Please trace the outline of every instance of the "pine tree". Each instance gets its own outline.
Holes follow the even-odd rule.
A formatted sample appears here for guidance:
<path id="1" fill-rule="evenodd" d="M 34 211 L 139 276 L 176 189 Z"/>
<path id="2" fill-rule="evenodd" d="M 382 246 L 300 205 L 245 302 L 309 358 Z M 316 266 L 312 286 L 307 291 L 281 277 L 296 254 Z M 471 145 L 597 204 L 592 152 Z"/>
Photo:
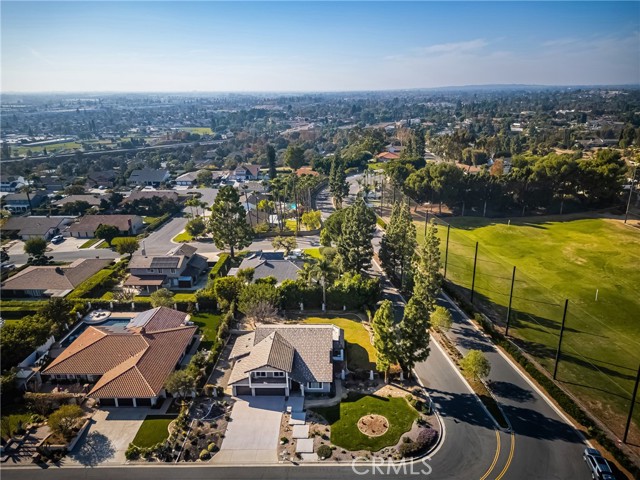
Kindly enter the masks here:
<path id="1" fill-rule="evenodd" d="M 426 360 L 430 352 L 429 345 L 430 338 L 429 331 L 429 313 L 423 303 L 414 297 L 412 297 L 407 304 L 405 308 L 403 319 L 398 326 L 398 360 L 401 364 L 409 377 L 416 363 Z"/>
<path id="2" fill-rule="evenodd" d="M 275 149 L 271 144 L 267 144 L 266 149 L 266 154 L 269 170 L 269 177 L 271 180 L 275 179 L 277 175 L 276 164 L 276 153 Z"/>
<path id="3" fill-rule="evenodd" d="M 400 284 L 404 287 L 408 278 L 411 278 L 407 274 L 411 268 L 411 261 L 417 248 L 416 229 L 413 223 L 409 206 L 406 202 L 396 202 L 393 207 L 391 217 L 388 225 L 381 241 L 380 253 L 379 254 L 382 265 L 387 275 L 399 278 Z"/>
<path id="4" fill-rule="evenodd" d="M 377 352 L 377 358 L 376 367 L 378 371 L 384 372 L 385 382 L 387 381 L 389 367 L 397 361 L 397 346 L 392 303 L 388 300 L 384 300 L 375 314 L 371 324 L 374 336 L 374 346 Z"/>
<path id="5" fill-rule="evenodd" d="M 437 235 L 437 227 L 433 218 L 428 227 L 425 239 L 419 250 L 418 255 L 414 257 L 413 268 L 414 282 L 413 297 L 422 302 L 429 313 L 434 309 L 437 297 L 441 290 L 442 277 L 440 271 L 441 266 L 439 245 L 440 241 Z"/>
<path id="6" fill-rule="evenodd" d="M 220 249 L 229 248 L 231 257 L 234 259 L 235 249 L 248 247 L 251 243 L 253 236 L 253 232 L 246 220 L 246 209 L 241 205 L 239 195 L 236 189 L 231 186 L 225 186 L 219 190 L 218 194 L 211 208 L 211 214 L 209 227 L 212 234 L 215 245 Z"/>
<path id="7" fill-rule="evenodd" d="M 349 207 L 349 210 L 343 222 L 340 235 L 337 242 L 337 251 L 339 256 L 342 272 L 351 271 L 359 273 L 367 269 L 371 266 L 373 251 L 372 241 L 375 230 L 376 221 L 375 214 L 372 209 L 367 206 L 362 198 L 358 198 L 353 206 Z"/>
<path id="8" fill-rule="evenodd" d="M 345 165 L 338 152 L 337 151 L 332 160 L 329 178 L 329 189 L 334 199 L 336 208 L 338 209 L 342 208 L 343 200 L 349 194 L 349 187 L 346 181 Z"/>

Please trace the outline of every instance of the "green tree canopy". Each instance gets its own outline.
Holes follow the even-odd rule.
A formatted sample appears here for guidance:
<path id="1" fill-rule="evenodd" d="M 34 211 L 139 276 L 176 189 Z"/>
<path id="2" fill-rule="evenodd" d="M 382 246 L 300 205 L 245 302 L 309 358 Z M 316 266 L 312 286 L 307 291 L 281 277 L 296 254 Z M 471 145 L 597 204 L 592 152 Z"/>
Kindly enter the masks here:
<path id="1" fill-rule="evenodd" d="M 437 227 L 433 218 L 428 226 L 427 233 L 424 241 L 420 247 L 418 253 L 414 258 L 413 266 L 414 282 L 413 297 L 422 302 L 429 313 L 435 308 L 436 301 L 441 289 L 442 277 L 440 271 L 441 266 L 439 245 L 440 241 L 437 235 Z"/>
<path id="2" fill-rule="evenodd" d="M 489 375 L 491 368 L 490 363 L 481 350 L 470 350 L 460 362 L 460 364 L 464 371 L 471 376 L 478 379 L 484 379 Z"/>
<path id="3" fill-rule="evenodd" d="M 67 439 L 71 437 L 75 429 L 78 425 L 80 419 L 84 416 L 84 412 L 80 406 L 76 405 L 62 405 L 61 407 L 50 415 L 47 422 L 52 431 L 60 434 Z"/>
<path id="4" fill-rule="evenodd" d="M 150 295 L 151 304 L 154 308 L 159 307 L 166 307 L 173 308 L 175 303 L 174 298 L 174 293 L 169 290 L 165 288 L 162 288 L 157 290 Z"/>
<path id="5" fill-rule="evenodd" d="M 44 258 L 47 246 L 47 242 L 43 238 L 39 237 L 35 237 L 27 240 L 24 245 L 24 252 L 28 254 L 30 262 Z"/>
<path id="6" fill-rule="evenodd" d="M 272 180 L 277 177 L 276 160 L 276 151 L 272 144 L 266 144 L 266 154 L 267 162 L 269 169 L 269 178 Z"/>
<path id="7" fill-rule="evenodd" d="M 221 249 L 229 248 L 231 258 L 235 258 L 235 249 L 244 248 L 250 245 L 253 237 L 253 232 L 251 227 L 246 220 L 246 209 L 241 205 L 239 195 L 236 189 L 231 186 L 225 186 L 220 189 L 212 207 L 212 211 L 210 219 L 210 227 L 215 245 Z"/>
<path id="8" fill-rule="evenodd" d="M 117 242 L 116 249 L 117 252 L 122 255 L 127 255 L 131 258 L 134 253 L 138 250 L 139 246 L 139 242 L 137 238 L 133 237 L 126 237 L 121 239 Z"/>
<path id="9" fill-rule="evenodd" d="M 363 199 L 359 197 L 351 208 L 342 225 L 341 233 L 337 243 L 337 249 L 342 270 L 344 271 L 363 272 L 371 266 L 373 251 L 372 239 L 375 231 L 376 221 L 375 213 L 365 203 Z"/>
<path id="10" fill-rule="evenodd" d="M 195 239 L 199 237 L 205 233 L 206 229 L 206 225 L 204 219 L 201 217 L 196 217 L 189 221 L 185 226 L 185 230 L 189 235 Z"/>
<path id="11" fill-rule="evenodd" d="M 392 302 L 388 300 L 384 300 L 375 314 L 371 324 L 373 331 L 373 342 L 377 352 L 377 360 L 376 367 L 379 371 L 384 372 L 386 383 L 389 368 L 392 364 L 396 363 L 398 358 L 397 340 L 394 323 Z"/>
<path id="12" fill-rule="evenodd" d="M 220 277 L 215 279 L 213 283 L 213 291 L 217 301 L 222 309 L 227 310 L 233 302 L 237 300 L 244 286 L 242 278 L 230 276 L 228 277 Z"/>
<path id="13" fill-rule="evenodd" d="M 429 345 L 430 336 L 429 333 L 429 314 L 423 303 L 412 297 L 406 305 L 403 318 L 398 327 L 399 334 L 398 351 L 399 360 L 409 377 L 416 363 L 426 360 L 430 352 Z"/>
<path id="14" fill-rule="evenodd" d="M 417 248 L 416 229 L 412 219 L 408 204 L 405 202 L 396 202 L 393 207 L 391 217 L 381 241 L 379 256 L 383 268 L 388 275 L 400 279 L 400 284 L 404 287 L 407 273 L 411 268 L 411 261 Z"/>
<path id="15" fill-rule="evenodd" d="M 285 164 L 295 171 L 302 167 L 305 163 L 304 149 L 298 145 L 289 145 L 285 153 Z"/>
<path id="16" fill-rule="evenodd" d="M 96 238 L 102 239 L 106 241 L 109 246 L 111 246 L 111 243 L 120 233 L 119 229 L 115 226 L 106 224 L 101 224 L 96 229 L 94 234 Z"/>

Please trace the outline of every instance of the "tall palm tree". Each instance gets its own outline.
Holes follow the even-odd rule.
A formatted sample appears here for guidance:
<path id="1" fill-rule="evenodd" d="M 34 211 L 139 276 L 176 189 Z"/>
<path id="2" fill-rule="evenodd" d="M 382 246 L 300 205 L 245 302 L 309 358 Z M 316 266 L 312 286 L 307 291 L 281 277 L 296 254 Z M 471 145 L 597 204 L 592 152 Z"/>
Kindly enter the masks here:
<path id="1" fill-rule="evenodd" d="M 337 272 L 334 264 L 323 256 L 313 265 L 312 270 L 314 278 L 321 284 L 323 291 L 323 305 L 327 306 L 326 305 L 326 288 L 327 284 L 332 282 Z"/>

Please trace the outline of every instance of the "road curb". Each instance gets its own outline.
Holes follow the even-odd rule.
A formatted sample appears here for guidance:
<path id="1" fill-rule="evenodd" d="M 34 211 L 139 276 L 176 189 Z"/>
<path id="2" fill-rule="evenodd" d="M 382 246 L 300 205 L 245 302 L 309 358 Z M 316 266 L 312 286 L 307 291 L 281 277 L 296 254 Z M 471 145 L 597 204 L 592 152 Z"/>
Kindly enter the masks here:
<path id="1" fill-rule="evenodd" d="M 444 290 L 440 293 L 458 312 L 463 318 L 487 340 L 492 344 L 498 354 L 502 356 L 517 373 L 520 377 L 524 379 L 531 388 L 536 391 L 545 402 L 549 406 L 569 425 L 573 428 L 584 443 L 590 447 L 592 447 L 591 443 L 583 434 L 563 411 L 553 403 L 549 396 L 536 385 L 522 372 L 518 364 L 511 359 L 499 346 L 495 344 L 487 334 L 471 320 L 469 316 L 456 304 Z"/>

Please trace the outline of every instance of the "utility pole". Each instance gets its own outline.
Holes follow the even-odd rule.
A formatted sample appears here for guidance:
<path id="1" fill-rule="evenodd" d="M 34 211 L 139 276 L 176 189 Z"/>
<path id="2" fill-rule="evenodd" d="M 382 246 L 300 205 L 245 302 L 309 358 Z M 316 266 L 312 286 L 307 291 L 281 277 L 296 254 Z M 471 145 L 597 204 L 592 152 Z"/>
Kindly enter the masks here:
<path id="1" fill-rule="evenodd" d="M 475 282 L 476 270 L 477 262 L 478 248 L 479 242 L 476 242 L 475 251 L 474 262 L 472 279 L 471 292 L 470 301 L 473 305 L 474 294 Z"/>
<path id="2" fill-rule="evenodd" d="M 628 418 L 626 423 L 625 430 L 623 438 L 623 443 L 627 443 L 627 438 L 630 427 L 631 422 L 637 393 L 640 381 L 640 366 L 639 366 L 631 399 L 631 403 Z"/>
<path id="3" fill-rule="evenodd" d="M 566 299 L 565 302 L 560 332 L 558 345 L 556 355 L 553 375 L 553 379 L 556 380 L 557 372 L 561 351 L 561 346 L 565 327 L 566 317 L 568 306 L 568 299 Z"/>
<path id="4" fill-rule="evenodd" d="M 426 240 L 427 231 L 427 227 L 429 218 L 429 212 L 428 209 L 425 213 L 425 217 L 424 232 L 424 236 Z"/>
<path id="5" fill-rule="evenodd" d="M 638 166 L 637 162 L 634 167 L 634 170 L 631 183 L 627 205 L 624 222 L 626 224 L 627 222 L 630 206 L 633 190 L 634 192 L 635 182 L 635 178 Z"/>
<path id="6" fill-rule="evenodd" d="M 450 223 L 447 227 L 446 245 L 445 250 L 445 256 L 444 273 L 443 278 L 447 279 L 446 278 L 447 271 L 448 257 L 449 245 L 450 227 Z"/>
<path id="7" fill-rule="evenodd" d="M 512 303 L 514 285 L 516 272 L 516 266 L 514 266 L 513 269 L 511 284 L 510 291 L 509 301 L 507 313 L 506 322 L 505 336 L 508 336 L 509 329 L 510 323 L 510 319 Z"/>

